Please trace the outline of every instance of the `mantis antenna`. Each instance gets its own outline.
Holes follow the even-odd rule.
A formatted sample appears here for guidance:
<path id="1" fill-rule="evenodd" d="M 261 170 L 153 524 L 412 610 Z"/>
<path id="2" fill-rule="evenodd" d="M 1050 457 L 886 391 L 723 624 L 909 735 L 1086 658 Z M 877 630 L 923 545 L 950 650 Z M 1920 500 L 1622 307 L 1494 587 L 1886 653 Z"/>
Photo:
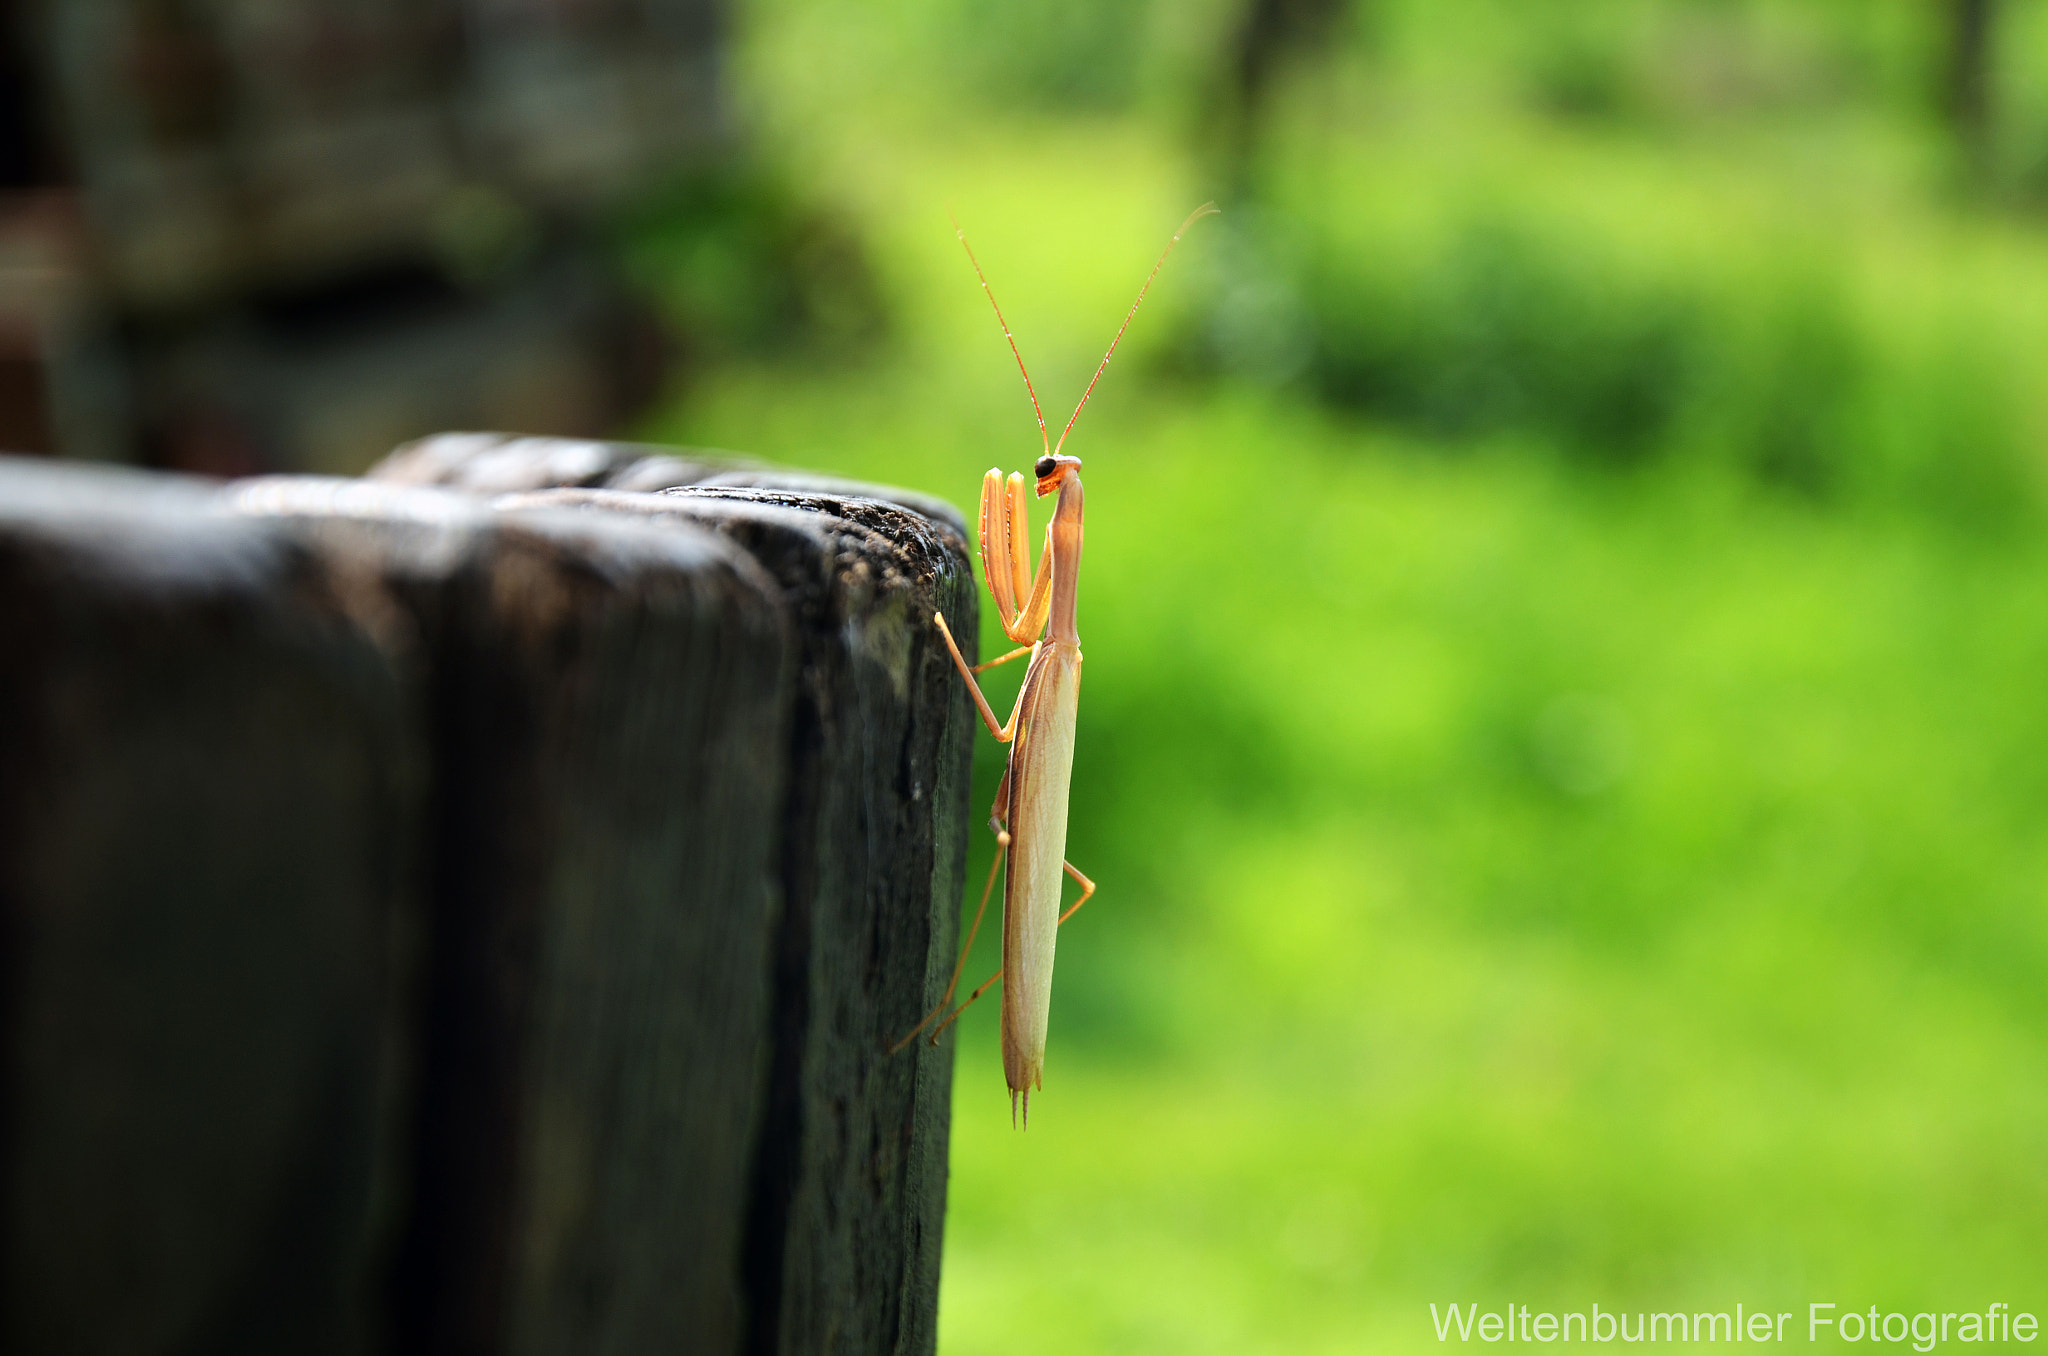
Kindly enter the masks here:
<path id="1" fill-rule="evenodd" d="M 1005 338 L 1012 350 L 1024 379 L 1041 430 L 1042 440 L 1049 449 L 1050 443 L 1048 427 L 1029 375 L 1013 336 L 974 253 L 965 235 L 956 218 L 949 211 L 949 218 L 952 222 L 957 236 L 965 249 L 985 293 L 994 309 Z M 1216 210 L 1212 205 L 1207 209 L 1212 211 Z"/>
<path id="2" fill-rule="evenodd" d="M 1063 431 L 1061 438 L 1052 451 L 1057 454 L 1108 364 L 1117 346 L 1142 303 L 1153 281 L 1183 234 L 1200 218 L 1220 211 L 1213 201 L 1205 203 L 1194 210 L 1175 232 L 1142 286 L 1135 300 Z"/>

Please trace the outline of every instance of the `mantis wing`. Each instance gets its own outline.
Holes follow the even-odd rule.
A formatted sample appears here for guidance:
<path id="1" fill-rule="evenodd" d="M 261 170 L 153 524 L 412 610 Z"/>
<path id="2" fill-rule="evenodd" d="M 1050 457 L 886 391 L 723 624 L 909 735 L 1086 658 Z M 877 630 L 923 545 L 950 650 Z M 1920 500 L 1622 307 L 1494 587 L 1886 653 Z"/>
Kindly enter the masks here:
<path id="1" fill-rule="evenodd" d="M 1064 871 L 1065 842 L 1082 656 L 1076 644 L 1044 642 L 1027 675 L 1010 763 L 1009 831 L 1012 838 L 1005 892 L 1003 949 L 1002 1048 L 1007 1082 L 1013 1093 L 1027 1093 L 1040 1083 L 1048 1019 L 1055 943 Z"/>

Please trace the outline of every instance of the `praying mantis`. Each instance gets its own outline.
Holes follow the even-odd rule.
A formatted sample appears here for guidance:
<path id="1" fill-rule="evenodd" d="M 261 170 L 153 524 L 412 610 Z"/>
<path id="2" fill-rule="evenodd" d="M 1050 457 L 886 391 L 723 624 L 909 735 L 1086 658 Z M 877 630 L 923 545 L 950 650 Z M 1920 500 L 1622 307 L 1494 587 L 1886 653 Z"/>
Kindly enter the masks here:
<path id="1" fill-rule="evenodd" d="M 977 666 L 968 666 L 941 613 L 933 617 L 991 735 L 1011 748 L 989 819 L 998 847 L 969 933 L 940 1002 L 895 1047 L 898 1051 L 944 1014 L 930 1033 L 931 1043 L 993 985 L 1002 981 L 1001 1047 L 1014 1118 L 1027 1126 L 1030 1092 L 1041 1087 L 1056 933 L 1095 893 L 1096 884 L 1064 857 L 1082 658 L 1076 618 L 1084 504 L 1079 458 L 1063 453 L 1064 443 L 1173 247 L 1197 220 L 1219 209 L 1207 202 L 1190 214 L 1164 248 L 1055 445 L 1024 362 L 978 260 L 956 220 L 955 229 L 1022 372 L 1045 447 L 1034 468 L 1036 494 L 1057 496 L 1037 570 L 1029 569 L 1026 477 L 992 468 L 983 477 L 979 524 L 984 577 L 1005 634 L 1019 648 Z M 950 1013 L 953 997 L 1006 857 L 1002 967 Z M 1031 661 L 1008 722 L 999 724 L 974 675 L 1028 654 Z M 1082 892 L 1062 913 L 1063 876 L 1071 876 Z"/>

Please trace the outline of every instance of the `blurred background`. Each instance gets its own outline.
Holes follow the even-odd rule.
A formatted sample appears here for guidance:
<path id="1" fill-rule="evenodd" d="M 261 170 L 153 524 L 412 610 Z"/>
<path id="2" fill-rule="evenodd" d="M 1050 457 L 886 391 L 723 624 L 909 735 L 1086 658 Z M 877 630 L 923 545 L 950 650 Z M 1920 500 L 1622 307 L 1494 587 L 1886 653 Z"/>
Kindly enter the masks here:
<path id="1" fill-rule="evenodd" d="M 1434 1346 L 1428 1303 L 1690 1310 L 2048 1306 L 2048 758 L 2048 4 L 2037 0 L 809 0 L 462 0 L 406 5 L 183 0 L 12 2 L 0 93 L 0 443 L 195 470 L 359 470 L 400 439 L 456 425 L 661 438 L 903 484 L 971 506 L 983 470 L 1037 456 L 1030 404 L 946 216 L 972 238 L 1055 424 L 1063 422 L 1161 245 L 1193 204 L 1219 201 L 1170 262 L 1073 436 L 1093 511 L 1079 607 L 1088 659 L 1068 854 L 1102 889 L 1062 935 L 1046 1079 L 1027 1134 L 1011 1130 L 990 1005 L 962 1020 L 941 1322 L 944 1352 L 1341 1352 Z M 981 741 L 975 815 L 992 798 L 1001 750 Z M 991 928 L 968 978 L 998 965 Z M 1022 673 L 988 676 L 1002 707 Z"/>

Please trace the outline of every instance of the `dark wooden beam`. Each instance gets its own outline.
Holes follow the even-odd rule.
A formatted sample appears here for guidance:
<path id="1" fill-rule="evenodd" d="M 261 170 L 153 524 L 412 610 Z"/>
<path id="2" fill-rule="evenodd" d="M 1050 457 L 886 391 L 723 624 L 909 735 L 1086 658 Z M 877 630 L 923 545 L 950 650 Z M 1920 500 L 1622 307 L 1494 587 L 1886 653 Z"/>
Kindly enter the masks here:
<path id="1" fill-rule="evenodd" d="M 936 996 L 950 969 L 961 886 L 973 714 L 929 619 L 941 607 L 973 634 L 972 580 L 958 528 L 875 495 L 711 487 L 670 494 L 558 491 L 497 498 L 377 482 L 276 478 L 231 486 L 0 460 L 0 925 L 8 929 L 0 1013 L 0 1168 L 7 1350 L 166 1351 L 249 1339 L 278 1350 L 932 1351 L 944 1196 L 950 1047 L 885 1054 Z M 126 1209 L 157 1192 L 186 1213 Z"/>

